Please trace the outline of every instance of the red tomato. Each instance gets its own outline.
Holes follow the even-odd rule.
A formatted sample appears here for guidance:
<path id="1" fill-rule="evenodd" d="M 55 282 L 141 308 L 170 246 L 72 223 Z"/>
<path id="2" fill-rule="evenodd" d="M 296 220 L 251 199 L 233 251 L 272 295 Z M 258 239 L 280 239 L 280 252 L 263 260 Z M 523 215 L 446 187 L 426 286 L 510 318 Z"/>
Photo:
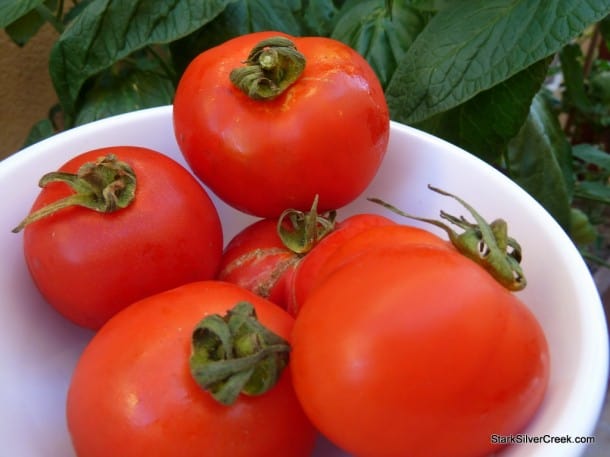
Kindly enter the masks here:
<path id="1" fill-rule="evenodd" d="M 296 285 L 295 289 L 299 298 L 295 309 L 299 309 L 306 300 L 307 296 L 328 276 L 343 265 L 352 261 L 361 255 L 374 249 L 405 246 L 416 244 L 427 244 L 450 249 L 454 249 L 451 243 L 426 230 L 412 226 L 399 224 L 372 226 L 344 238 L 334 249 L 325 251 L 323 256 L 312 257 L 310 263 L 307 258 L 300 267 L 295 278 Z"/>
<path id="2" fill-rule="evenodd" d="M 277 306 L 235 285 L 218 281 L 203 281 L 190 284 L 146 298 L 120 312 L 95 335 L 78 361 L 69 389 L 66 408 L 69 432 L 78 457 L 106 457 L 117 454 L 123 457 L 148 456 L 163 457 L 305 457 L 311 453 L 317 433 L 302 411 L 293 390 L 290 370 L 283 371 L 277 384 L 264 394 L 256 396 L 239 395 L 236 402 L 228 406 L 219 403 L 195 382 L 189 370 L 192 331 L 202 318 L 211 314 L 223 314 L 238 302 L 247 301 L 253 305 L 262 324 L 281 337 L 288 339 L 293 325 L 293 319 Z"/>
<path id="3" fill-rule="evenodd" d="M 287 288 L 290 282 L 290 278 L 301 257 L 286 247 L 278 235 L 277 228 L 277 219 L 262 219 L 248 226 L 236 235 L 226 246 L 222 257 L 218 275 L 218 279 L 237 284 L 286 309 L 285 298 L 288 294 Z"/>
<path id="4" fill-rule="evenodd" d="M 395 224 L 389 218 L 373 214 L 358 214 L 336 223 L 331 231 L 313 245 L 312 249 L 303 253 L 296 253 L 287 247 L 278 234 L 276 219 L 262 219 L 248 226 L 236 235 L 225 247 L 218 275 L 218 279 L 235 283 L 273 302 L 295 316 L 298 309 L 297 293 L 304 295 L 322 262 L 343 242 L 348 238 L 363 230 L 380 225 Z"/>
<path id="5" fill-rule="evenodd" d="M 365 213 L 351 216 L 342 221 L 338 222 L 334 230 L 320 241 L 300 262 L 291 278 L 292 282 L 287 289 L 288 295 L 285 300 L 287 308 L 291 314 L 296 315 L 320 274 L 320 270 L 330 256 L 345 243 L 353 237 L 374 227 L 394 226 L 395 222 L 386 217 L 371 213 Z"/>
<path id="6" fill-rule="evenodd" d="M 134 200 L 128 207 L 109 213 L 102 213 L 78 206 L 66 208 L 26 226 L 24 232 L 24 254 L 32 278 L 46 300 L 64 316 L 81 326 L 97 329 L 119 310 L 140 298 L 196 280 L 209 279 L 215 276 L 222 252 L 222 231 L 217 211 L 204 189 L 186 169 L 165 155 L 148 149 L 129 146 L 93 150 L 73 158 L 61 167 L 61 171 L 75 173 L 82 164 L 95 161 L 102 156 L 113 154 L 132 167 L 137 180 Z M 62 182 L 52 182 L 42 189 L 32 207 L 33 211 L 75 193 L 70 187 Z"/>
<path id="7" fill-rule="evenodd" d="M 174 129 L 178 145 L 195 174 L 215 193 L 227 203 L 245 212 L 264 217 L 277 217 L 287 208 L 308 210 L 315 195 L 319 193 L 319 211 L 339 208 L 359 196 L 375 175 L 384 156 L 389 138 L 389 114 L 383 90 L 374 72 L 365 59 L 352 49 L 339 41 L 321 37 L 293 37 L 280 33 L 267 31 L 241 36 L 202 53 L 189 64 L 178 85 L 173 106 Z M 262 40 L 276 36 L 289 38 L 306 59 L 305 69 L 298 79 L 276 98 L 264 101 L 251 98 L 230 82 L 229 75 L 233 69 L 242 67 L 251 50 Z"/>
<path id="8" fill-rule="evenodd" d="M 549 372 L 549 352 L 543 331 L 534 316 L 517 297 L 499 284 L 479 265 L 449 249 L 426 245 L 370 251 L 335 271 L 311 294 L 296 320 L 292 338 L 291 365 L 295 389 L 306 413 L 322 434 L 348 452 L 361 457 L 473 457 L 486 455 L 499 449 L 489 440 L 492 434 L 508 435 L 521 432 L 539 407 L 547 388 Z"/>

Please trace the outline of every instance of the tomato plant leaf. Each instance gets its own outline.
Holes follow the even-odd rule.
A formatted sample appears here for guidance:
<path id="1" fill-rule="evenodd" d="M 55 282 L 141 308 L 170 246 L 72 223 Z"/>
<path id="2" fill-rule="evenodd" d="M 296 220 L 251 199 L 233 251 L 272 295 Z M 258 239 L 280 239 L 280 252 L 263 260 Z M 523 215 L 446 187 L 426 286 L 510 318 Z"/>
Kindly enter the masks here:
<path id="1" fill-rule="evenodd" d="M 455 0 L 410 0 L 410 4 L 421 11 L 435 12 L 445 8 L 455 2 Z"/>
<path id="2" fill-rule="evenodd" d="M 7 26 L 6 25 L 5 31 L 14 43 L 21 47 L 25 45 L 38 31 L 44 23 L 44 21 L 37 12 L 33 10 Z"/>
<path id="3" fill-rule="evenodd" d="M 533 98 L 540 88 L 547 74 L 550 59 L 543 59 L 499 84 L 478 94 L 473 98 L 454 108 L 431 117 L 415 126 L 455 144 L 489 162 L 497 162 L 505 150 L 508 143 L 519 131 L 528 115 Z"/>
<path id="4" fill-rule="evenodd" d="M 56 133 L 55 128 L 50 118 L 46 118 L 39 121 L 35 124 L 31 128 L 25 141 L 22 147 L 24 148 L 37 142 L 52 136 Z"/>
<path id="5" fill-rule="evenodd" d="M 585 143 L 573 146 L 572 151 L 573 156 L 589 164 L 592 164 L 607 172 L 610 172 L 610 154 L 607 152 L 594 145 L 584 144 Z"/>
<path id="6" fill-rule="evenodd" d="M 184 38 L 171 44 L 172 57 L 178 72 L 182 73 L 192 59 L 205 50 L 218 45 L 228 40 L 251 32 L 265 30 L 275 30 L 294 35 L 300 35 L 302 31 L 301 25 L 295 17 L 295 13 L 300 7 L 300 2 L 293 0 L 289 1 L 275 0 L 237 0 L 229 3 L 223 11 L 211 21 Z"/>
<path id="7" fill-rule="evenodd" d="M 71 23 L 52 48 L 50 59 L 50 70 L 53 83 L 61 104 L 68 116 L 74 115 L 76 102 L 82 87 L 86 80 L 137 50 L 154 43 L 167 43 L 191 32 L 215 17 L 224 9 L 229 0 L 212 0 L 204 2 L 196 0 L 167 1 L 163 0 L 136 0 L 128 2 L 116 0 L 97 0 L 91 2 Z"/>
<path id="8" fill-rule="evenodd" d="M 13 42 L 20 46 L 24 46 L 40 29 L 45 23 L 45 18 L 41 15 L 36 7 L 6 26 L 5 30 Z M 45 6 L 49 12 L 56 8 L 57 0 L 47 0 L 39 3 Z"/>
<path id="9" fill-rule="evenodd" d="M 238 0 L 230 3 L 218 19 L 225 25 L 232 36 L 242 35 L 251 32 L 265 30 L 276 30 L 295 35 L 301 34 L 301 26 L 295 17 L 295 11 L 300 8 L 300 1 L 290 0 Z"/>
<path id="10" fill-rule="evenodd" d="M 440 10 L 430 21 L 408 50 L 399 64 L 389 84 L 386 92 L 393 119 L 409 124 L 420 121 L 440 112 L 454 107 L 470 99 L 479 93 L 505 80 L 538 61 L 556 52 L 572 38 L 578 35 L 590 24 L 604 17 L 610 10 L 608 0 L 551 0 L 540 2 L 525 0 L 471 0 L 458 2 Z"/>
<path id="11" fill-rule="evenodd" d="M 170 80 L 156 72 L 130 66 L 118 71 L 114 69 L 104 71 L 95 77 L 94 81 L 79 105 L 74 121 L 75 126 L 106 117 L 140 109 L 170 104 L 172 103 L 174 92 L 174 87 Z"/>
<path id="12" fill-rule="evenodd" d="M 599 202 L 610 205 L 610 186 L 605 183 L 597 181 L 581 181 L 575 188 L 575 196 L 582 198 Z"/>
<path id="13" fill-rule="evenodd" d="M 545 207 L 564 229 L 568 230 L 570 225 L 570 208 L 573 186 L 571 147 L 561 128 L 558 120 L 544 93 L 540 92 L 534 97 L 528 117 L 517 135 L 509 143 L 506 156 L 507 162 L 507 171 L 510 177 Z"/>
<path id="14" fill-rule="evenodd" d="M 297 13 L 297 19 L 300 19 L 306 34 L 318 36 L 328 36 L 331 34 L 339 9 L 333 0 L 310 0 L 308 1 L 303 1 L 301 10 Z"/>
<path id="15" fill-rule="evenodd" d="M 20 0 L 16 1 L 4 0 L 0 2 L 0 28 L 4 28 L 26 15 L 37 7 L 43 4 L 45 0 Z"/>
<path id="16" fill-rule="evenodd" d="M 376 73 L 383 87 L 387 85 L 397 65 L 415 38 L 425 26 L 428 16 L 409 6 L 409 2 L 404 0 L 393 1 L 391 12 L 386 8 L 383 2 L 376 0 L 368 0 L 364 2 L 354 2 L 350 8 L 343 7 L 331 34 L 332 38 L 339 40 L 349 45 L 365 57 Z"/>

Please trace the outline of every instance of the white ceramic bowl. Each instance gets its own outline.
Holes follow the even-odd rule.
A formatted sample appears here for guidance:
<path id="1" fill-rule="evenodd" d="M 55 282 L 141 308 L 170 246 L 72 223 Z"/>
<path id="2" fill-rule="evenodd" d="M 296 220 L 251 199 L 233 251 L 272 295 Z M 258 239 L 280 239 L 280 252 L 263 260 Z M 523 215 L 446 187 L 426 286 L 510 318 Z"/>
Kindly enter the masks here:
<path id="1" fill-rule="evenodd" d="M 434 137 L 403 125 L 392 123 L 389 150 L 377 177 L 359 200 L 339 210 L 340 218 L 361 211 L 380 211 L 387 216 L 391 214 L 364 198 L 370 196 L 382 198 L 413 214 L 436 218 L 441 207 L 453 214 L 468 214 L 456 201 L 426 190 L 429 183 L 458 195 L 476 207 L 486 219 L 506 218 L 513 237 L 520 241 L 524 252 L 523 268 L 528 278 L 528 286 L 520 295 L 542 323 L 550 344 L 552 369 L 548 394 L 539 412 L 526 431 L 531 437 L 592 436 L 605 395 L 608 370 L 608 338 L 602 305 L 590 274 L 571 241 L 543 208 L 518 186 L 482 161 L 462 150 Z M 46 304 L 32 284 L 22 254 L 22 238 L 10 231 L 25 215 L 38 192 L 37 181 L 42 174 L 55 169 L 68 159 L 86 150 L 109 145 L 133 144 L 157 149 L 185 165 L 174 140 L 170 105 L 109 118 L 62 133 L 19 152 L 0 162 L 0 182 L 2 186 L 0 211 L 0 454 L 17 457 L 73 457 L 64 417 L 64 402 L 71 374 L 80 353 L 92 334 L 67 322 Z M 585 446 L 577 444 L 543 444 L 514 445 L 501 453 L 507 457 L 565 457 L 582 455 Z M 226 241 L 253 219 L 234 210 L 214 198 L 223 220 Z M 321 439 L 315 457 L 336 457 L 346 455 Z"/>

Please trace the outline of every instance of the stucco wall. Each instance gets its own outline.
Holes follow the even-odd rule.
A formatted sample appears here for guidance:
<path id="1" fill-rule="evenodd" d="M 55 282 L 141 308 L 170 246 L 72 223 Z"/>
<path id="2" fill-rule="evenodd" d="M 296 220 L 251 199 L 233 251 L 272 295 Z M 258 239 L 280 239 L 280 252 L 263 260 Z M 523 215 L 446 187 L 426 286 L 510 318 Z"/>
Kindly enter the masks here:
<path id="1" fill-rule="evenodd" d="M 49 26 L 44 26 L 39 33 L 22 48 L 15 45 L 8 37 L 4 31 L 0 31 L 0 159 L 18 150 L 23 143 L 30 129 L 37 121 L 46 117 L 49 109 L 57 100 L 48 73 L 48 56 L 51 47 L 57 37 L 57 33 Z"/>

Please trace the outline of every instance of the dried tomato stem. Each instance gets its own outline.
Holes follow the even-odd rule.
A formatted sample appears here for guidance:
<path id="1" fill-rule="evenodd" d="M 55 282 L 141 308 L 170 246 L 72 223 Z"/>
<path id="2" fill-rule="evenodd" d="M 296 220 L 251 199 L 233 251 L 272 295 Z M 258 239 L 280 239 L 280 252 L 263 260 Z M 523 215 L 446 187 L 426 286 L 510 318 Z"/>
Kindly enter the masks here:
<path id="1" fill-rule="evenodd" d="M 198 324 L 193 332 L 190 365 L 191 374 L 196 382 L 222 404 L 229 405 L 235 402 L 240 393 L 251 395 L 259 395 L 265 393 L 277 383 L 281 373 L 288 363 L 290 347 L 288 342 L 265 327 L 258 321 L 252 304 L 240 301 L 225 316 L 209 315 Z"/>
<path id="2" fill-rule="evenodd" d="M 233 69 L 230 74 L 230 81 L 250 97 L 257 100 L 269 100 L 278 96 L 297 80 L 305 68 L 305 57 L 296 48 L 293 42 L 283 37 L 272 37 L 257 44 L 251 51 L 243 67 Z"/>
<path id="3" fill-rule="evenodd" d="M 53 182 L 63 182 L 71 187 L 75 193 L 41 208 L 27 216 L 12 232 L 16 233 L 22 230 L 25 226 L 48 216 L 68 207 L 81 206 L 99 212 L 112 212 L 129 206 L 135 198 L 136 178 L 135 174 L 128 164 L 118 160 L 115 155 L 110 154 L 100 158 L 95 162 L 89 162 L 82 165 L 76 174 L 63 172 L 53 172 L 45 174 L 39 181 L 39 186 L 44 187 Z"/>

